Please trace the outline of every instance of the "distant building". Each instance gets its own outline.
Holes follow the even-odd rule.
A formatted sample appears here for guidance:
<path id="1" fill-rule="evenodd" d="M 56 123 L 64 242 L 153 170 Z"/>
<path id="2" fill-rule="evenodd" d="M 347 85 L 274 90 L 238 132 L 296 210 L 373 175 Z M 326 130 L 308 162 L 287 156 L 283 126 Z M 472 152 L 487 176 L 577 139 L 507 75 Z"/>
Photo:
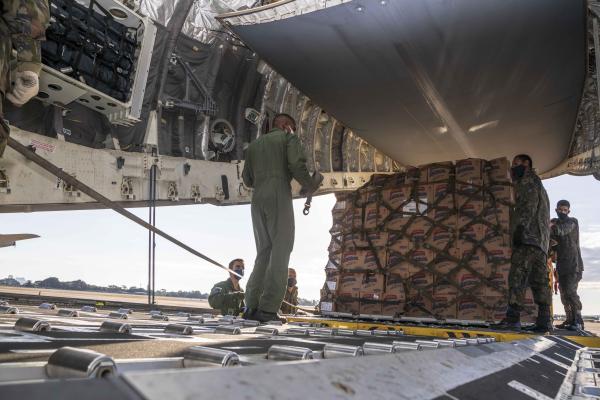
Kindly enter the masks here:
<path id="1" fill-rule="evenodd" d="M 24 285 L 27 281 L 28 280 L 22 277 L 18 277 L 14 278 L 14 279 L 19 282 L 20 285 Z"/>

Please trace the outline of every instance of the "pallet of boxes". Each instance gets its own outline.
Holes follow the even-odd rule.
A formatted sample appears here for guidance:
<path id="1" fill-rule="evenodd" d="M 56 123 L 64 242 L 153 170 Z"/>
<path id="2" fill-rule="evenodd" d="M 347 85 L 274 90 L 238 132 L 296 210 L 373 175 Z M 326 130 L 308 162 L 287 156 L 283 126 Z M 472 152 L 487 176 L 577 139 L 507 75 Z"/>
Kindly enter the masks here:
<path id="1" fill-rule="evenodd" d="M 431 164 L 392 175 L 376 175 L 364 186 L 352 193 L 338 194 L 333 211 L 333 223 L 325 283 L 321 292 L 321 312 L 325 315 L 383 319 L 396 319 L 404 317 L 433 318 L 449 322 L 460 321 L 497 322 L 504 317 L 507 305 L 508 276 L 510 268 L 511 244 L 509 229 L 510 214 L 514 201 L 509 162 L 503 158 L 493 160 L 469 159 Z M 530 289 L 526 296 L 527 307 L 521 319 L 525 322 L 532 321 L 537 313 Z"/>

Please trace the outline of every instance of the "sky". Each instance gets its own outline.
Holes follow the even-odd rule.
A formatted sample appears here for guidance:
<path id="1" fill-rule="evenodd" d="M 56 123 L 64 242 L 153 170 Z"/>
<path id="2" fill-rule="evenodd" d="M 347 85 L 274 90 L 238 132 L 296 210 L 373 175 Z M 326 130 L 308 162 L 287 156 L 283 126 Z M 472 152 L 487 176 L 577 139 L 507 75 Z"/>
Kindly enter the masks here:
<path id="1" fill-rule="evenodd" d="M 24 214 L 0 214 L 0 233 L 36 233 L 42 238 L 20 242 L 14 247 L 0 249 L 0 278 L 11 275 L 32 280 L 40 280 L 54 275 L 62 281 L 81 279 L 88 283 L 107 286 L 111 284 L 142 287 L 147 286 L 147 268 L 148 236 L 147 231 L 112 211 L 95 210 L 91 211 L 47 212 Z M 246 263 L 246 278 L 250 274 L 255 254 L 255 249 L 249 205 L 235 206 L 192 205 L 157 208 L 156 222 L 158 227 L 197 250 L 224 264 L 235 258 L 243 258 Z M 562 176 L 543 181 L 549 195 L 552 211 L 558 199 L 567 198 L 571 203 L 571 215 L 579 219 L 581 234 L 581 244 L 585 270 L 579 292 L 584 306 L 583 313 L 600 315 L 600 215 L 598 211 L 600 195 L 600 183 L 592 177 Z M 335 202 L 334 195 L 314 197 L 310 215 L 302 215 L 303 199 L 294 201 L 296 238 L 289 265 L 298 272 L 299 296 L 308 299 L 317 299 L 325 278 L 324 273 L 332 223 L 331 210 Z M 226 279 L 226 273 L 157 236 L 156 259 L 156 289 L 210 291 L 214 283 Z M 136 215 L 147 219 L 147 209 L 131 209 Z M 554 296 L 555 312 L 562 313 L 559 296 Z"/>

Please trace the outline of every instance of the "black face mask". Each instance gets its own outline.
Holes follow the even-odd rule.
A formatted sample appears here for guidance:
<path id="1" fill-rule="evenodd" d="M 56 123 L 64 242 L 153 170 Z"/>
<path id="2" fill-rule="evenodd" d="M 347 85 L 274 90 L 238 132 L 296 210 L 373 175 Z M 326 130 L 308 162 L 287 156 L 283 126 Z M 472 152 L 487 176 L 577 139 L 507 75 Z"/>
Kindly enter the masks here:
<path id="1" fill-rule="evenodd" d="M 557 211 L 557 215 L 560 220 L 565 220 L 568 216 L 568 214 L 560 212 Z"/>
<path id="2" fill-rule="evenodd" d="M 288 287 L 292 287 L 296 285 L 297 281 L 296 282 L 296 278 L 288 278 L 288 281 L 287 285 Z"/>
<path id="3" fill-rule="evenodd" d="M 243 278 L 244 273 L 244 269 L 234 269 L 233 271 L 240 275 L 241 276 L 237 278 L 240 279 L 241 279 L 242 276 Z"/>
<path id="4" fill-rule="evenodd" d="M 523 177 L 525 173 L 526 166 L 524 165 L 516 165 L 518 166 L 513 166 L 511 169 L 511 173 L 514 179 L 518 179 Z"/>

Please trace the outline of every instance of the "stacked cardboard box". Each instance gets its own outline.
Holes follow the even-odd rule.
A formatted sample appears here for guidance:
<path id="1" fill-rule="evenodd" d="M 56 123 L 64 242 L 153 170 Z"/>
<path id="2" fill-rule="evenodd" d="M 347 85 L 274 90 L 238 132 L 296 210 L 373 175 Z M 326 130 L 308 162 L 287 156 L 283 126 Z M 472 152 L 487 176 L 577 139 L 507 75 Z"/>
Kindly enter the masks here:
<path id="1" fill-rule="evenodd" d="M 370 182 L 355 192 L 338 195 L 333 214 L 332 240 L 329 250 L 329 261 L 326 269 L 327 279 L 322 291 L 321 311 L 366 315 L 429 317 L 444 319 L 499 321 L 506 312 L 508 279 L 511 251 L 509 233 L 510 210 L 514 201 L 508 160 L 502 158 L 493 160 L 469 159 L 427 165 L 394 175 L 374 175 Z M 530 319 L 535 313 L 535 307 L 528 307 L 524 320 Z"/>

